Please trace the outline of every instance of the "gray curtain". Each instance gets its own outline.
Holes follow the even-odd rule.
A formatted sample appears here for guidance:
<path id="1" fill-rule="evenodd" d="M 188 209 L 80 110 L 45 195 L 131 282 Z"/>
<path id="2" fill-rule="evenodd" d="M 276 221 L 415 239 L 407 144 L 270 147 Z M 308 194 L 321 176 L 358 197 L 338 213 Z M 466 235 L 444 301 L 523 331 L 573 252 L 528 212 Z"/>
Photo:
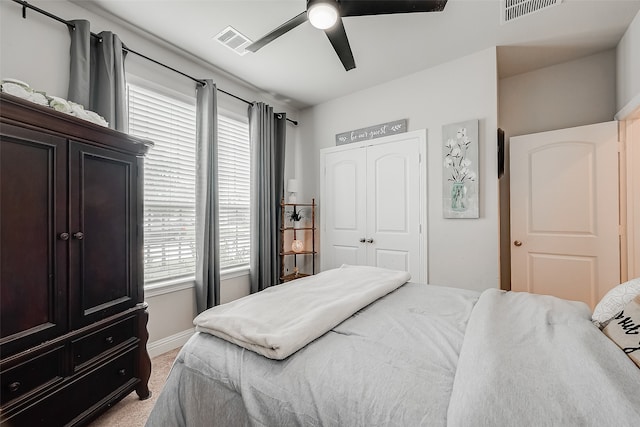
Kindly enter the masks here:
<path id="1" fill-rule="evenodd" d="M 127 131 L 128 119 L 124 65 L 125 54 L 122 43 L 116 34 L 106 31 L 99 33 L 100 39 L 92 37 L 90 31 L 90 23 L 85 20 L 73 20 L 76 29 L 70 28 L 71 40 L 71 57 L 68 99 L 82 105 L 86 109 L 96 112 L 107 120 L 110 128 L 122 131 Z"/>
<path id="2" fill-rule="evenodd" d="M 197 90 L 196 135 L 197 150 L 196 155 L 196 278 L 196 299 L 198 313 L 220 303 L 219 226 L 218 189 L 218 161 L 217 92 L 216 87 L 212 80 L 206 80 L 206 85 L 198 84 Z"/>
<path id="3" fill-rule="evenodd" d="M 286 129 L 286 116 L 282 114 L 273 114 L 273 108 L 263 103 L 254 103 L 249 108 L 249 122 L 251 153 L 251 233 L 250 274 L 251 292 L 254 293 L 279 283 L 279 258 L 281 217 L 280 212 L 280 201 L 283 196 L 284 188 L 284 172 Z"/>

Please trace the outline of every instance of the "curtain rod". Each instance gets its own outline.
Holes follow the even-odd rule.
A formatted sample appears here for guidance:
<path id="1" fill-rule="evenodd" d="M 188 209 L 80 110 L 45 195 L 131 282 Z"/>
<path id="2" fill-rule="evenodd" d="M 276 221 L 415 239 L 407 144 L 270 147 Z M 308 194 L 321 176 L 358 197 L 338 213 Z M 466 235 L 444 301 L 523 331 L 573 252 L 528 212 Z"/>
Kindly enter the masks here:
<path id="1" fill-rule="evenodd" d="M 22 6 L 22 17 L 26 20 L 26 9 L 28 8 L 33 10 L 50 18 L 62 23 L 75 30 L 75 24 L 61 18 L 42 9 L 32 5 L 25 1 L 21 0 L 11 0 Z M 136 55 L 188 78 L 199 84 L 206 85 L 205 81 L 193 77 L 185 73 L 149 57 L 131 49 L 123 45 L 123 50 Z M 219 88 L 215 88 L 220 92 L 239 100 L 249 105 L 253 104 L 253 103 L 238 96 Z M 287 117 L 286 120 L 297 126 L 298 122 Z M 97 34 L 90 32 L 91 36 L 100 40 L 101 41 L 101 37 Z"/>

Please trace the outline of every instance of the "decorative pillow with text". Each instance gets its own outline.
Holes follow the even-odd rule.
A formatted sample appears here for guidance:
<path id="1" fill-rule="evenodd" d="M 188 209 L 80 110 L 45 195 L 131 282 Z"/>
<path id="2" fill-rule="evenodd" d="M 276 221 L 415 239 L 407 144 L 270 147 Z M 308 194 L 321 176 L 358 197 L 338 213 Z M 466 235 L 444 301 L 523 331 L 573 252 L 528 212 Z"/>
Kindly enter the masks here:
<path id="1" fill-rule="evenodd" d="M 640 367 L 640 295 L 638 295 L 626 305 L 622 311 L 621 311 L 609 321 L 603 332 L 625 352 L 638 367 Z"/>
<path id="2" fill-rule="evenodd" d="M 607 292 L 607 293 L 596 306 L 593 313 L 592 318 L 593 323 L 602 329 L 610 319 L 622 310 L 635 296 L 640 295 L 640 277 L 618 285 Z"/>

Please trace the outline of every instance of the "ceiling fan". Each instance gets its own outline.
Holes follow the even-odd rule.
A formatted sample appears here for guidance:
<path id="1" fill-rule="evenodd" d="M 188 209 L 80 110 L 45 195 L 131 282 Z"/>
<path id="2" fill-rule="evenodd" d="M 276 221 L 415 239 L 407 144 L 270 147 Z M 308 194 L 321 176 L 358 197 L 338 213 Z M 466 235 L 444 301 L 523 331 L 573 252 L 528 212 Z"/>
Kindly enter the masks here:
<path id="1" fill-rule="evenodd" d="M 286 22 L 245 48 L 247 51 L 255 52 L 282 35 L 308 20 L 314 27 L 324 30 L 346 71 L 355 68 L 355 62 L 341 17 L 405 13 L 442 11 L 448 0 L 321 0 L 307 0 L 307 9 L 303 12 Z"/>

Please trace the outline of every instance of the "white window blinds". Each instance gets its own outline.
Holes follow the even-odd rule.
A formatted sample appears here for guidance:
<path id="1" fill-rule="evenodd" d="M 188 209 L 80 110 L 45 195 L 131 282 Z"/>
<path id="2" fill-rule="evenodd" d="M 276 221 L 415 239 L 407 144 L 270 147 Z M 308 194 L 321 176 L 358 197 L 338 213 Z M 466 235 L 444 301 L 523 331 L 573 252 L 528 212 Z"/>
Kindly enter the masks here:
<path id="1" fill-rule="evenodd" d="M 144 161 L 144 271 L 145 284 L 172 279 L 186 278 L 194 275 L 195 269 L 195 145 L 196 121 L 195 106 L 134 85 L 128 85 L 129 121 L 129 133 L 152 141 L 156 144 L 147 154 Z"/>
<path id="2" fill-rule="evenodd" d="M 248 123 L 219 114 L 218 119 L 218 165 L 219 201 L 220 257 L 221 270 L 249 265 L 250 238 L 250 151 Z"/>

